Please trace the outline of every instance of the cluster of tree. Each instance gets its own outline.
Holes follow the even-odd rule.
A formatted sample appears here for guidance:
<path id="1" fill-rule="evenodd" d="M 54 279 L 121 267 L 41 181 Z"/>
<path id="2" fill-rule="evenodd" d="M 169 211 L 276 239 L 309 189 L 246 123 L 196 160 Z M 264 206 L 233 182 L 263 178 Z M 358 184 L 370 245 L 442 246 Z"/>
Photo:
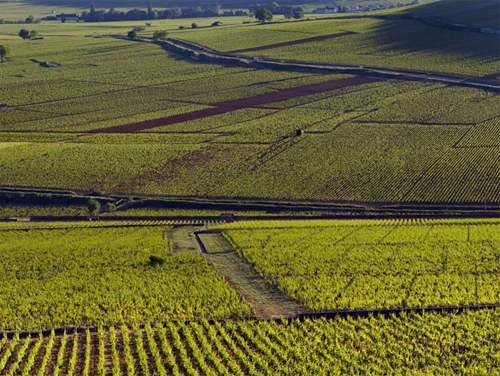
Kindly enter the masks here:
<path id="1" fill-rule="evenodd" d="M 273 14 L 269 9 L 265 8 L 259 8 L 254 14 L 255 18 L 260 21 L 263 22 L 267 21 L 271 21 L 273 17 Z M 304 12 L 301 10 L 294 10 L 291 8 L 287 10 L 286 10 L 284 14 L 285 18 L 289 19 L 293 18 L 295 19 L 299 19 L 304 17 Z"/>
<path id="2" fill-rule="evenodd" d="M 32 30 L 30 31 L 26 29 L 21 29 L 18 35 L 24 40 L 29 39 L 33 39 L 37 38 L 38 34 L 35 30 Z"/>
<path id="3" fill-rule="evenodd" d="M 347 13 L 351 12 L 351 8 L 349 6 L 345 6 L 339 5 L 338 8 L 337 12 L 340 13 Z"/>
<path id="4" fill-rule="evenodd" d="M 33 15 L 30 15 L 25 19 L 25 23 L 30 23 L 28 24 L 36 23 L 38 22 L 34 19 Z"/>
<path id="5" fill-rule="evenodd" d="M 220 16 L 220 6 L 216 6 L 209 8 L 203 9 L 199 7 L 181 8 L 177 7 L 169 9 L 159 10 L 153 9 L 152 3 L 149 3 L 147 11 L 146 10 L 134 9 L 124 12 L 118 11 L 112 8 L 107 12 L 103 10 L 96 10 L 95 3 L 91 2 L 91 7 L 89 12 L 83 12 L 80 17 L 80 19 L 86 22 L 102 22 L 109 21 L 142 20 L 166 19 L 185 18 L 208 17 Z"/>
<path id="6" fill-rule="evenodd" d="M 9 48 L 2 45 L 0 45 L 0 56 L 1 62 L 4 62 L 4 57 L 6 57 L 9 53 Z"/>
<path id="7" fill-rule="evenodd" d="M 249 7 L 250 14 L 256 14 L 260 9 L 264 8 L 270 11 L 274 15 L 282 14 L 286 16 L 288 14 L 292 15 L 288 18 L 292 18 L 295 13 L 303 15 L 303 9 L 300 7 L 292 7 L 288 5 L 281 5 L 275 2 L 267 3 L 261 4 L 257 3 Z M 300 16 L 296 18 L 301 18 Z"/>
<path id="8" fill-rule="evenodd" d="M 162 31 L 158 30 L 153 33 L 153 40 L 158 41 L 163 41 L 167 39 L 168 32 L 164 30 Z M 138 32 L 144 31 L 144 27 L 135 27 L 135 28 L 128 32 L 127 35 L 128 38 L 134 40 L 138 39 Z M 197 25 L 193 23 L 192 25 L 196 25 L 196 26 L 192 26 L 193 28 L 197 27 L 198 26 Z"/>
<path id="9" fill-rule="evenodd" d="M 94 199 L 90 199 L 87 204 L 87 210 L 90 216 L 94 216 L 98 218 L 100 213 L 101 213 L 101 204 L 98 200 Z M 111 213 L 115 213 L 117 209 L 115 205 L 112 203 L 107 203 L 105 209 L 106 212 Z"/>

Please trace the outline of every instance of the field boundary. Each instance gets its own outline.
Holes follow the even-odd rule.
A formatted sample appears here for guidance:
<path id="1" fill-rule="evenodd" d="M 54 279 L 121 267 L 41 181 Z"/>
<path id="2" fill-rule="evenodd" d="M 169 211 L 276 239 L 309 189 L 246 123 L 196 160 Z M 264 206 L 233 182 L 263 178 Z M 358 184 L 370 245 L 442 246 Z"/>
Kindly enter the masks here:
<path id="1" fill-rule="evenodd" d="M 239 321 L 262 322 L 290 323 L 296 320 L 302 322 L 308 319 L 319 319 L 324 318 L 328 319 L 353 317 L 351 318 L 359 318 L 375 316 L 387 317 L 408 314 L 442 313 L 447 312 L 463 313 L 469 311 L 500 309 L 500 304 L 439 307 L 416 308 L 394 309 L 363 310 L 341 311 L 331 311 L 308 313 L 303 313 L 293 317 L 288 317 L 264 319 L 247 318 L 235 320 L 233 319 L 209 319 L 205 320 L 210 324 L 218 322 L 235 322 Z M 50 329 L 14 331 L 10 329 L 0 330 L 0 340 L 5 336 L 10 340 L 17 332 L 20 338 L 24 338 L 41 333 L 43 337 L 48 337 L 53 329 L 56 335 L 62 335 L 65 330 L 68 335 L 75 333 L 84 333 L 88 328 L 90 332 L 97 332 L 99 327 L 82 325 L 78 326 L 69 326 Z M 188 324 L 191 322 L 202 322 L 202 319 L 194 320 L 171 320 L 167 322 Z M 121 327 L 118 323 L 114 325 L 103 325 L 103 328 L 115 327 L 117 330 Z M 145 323 L 138 324 L 139 329 L 144 329 Z M 132 329 L 132 324 L 126 326 Z"/>

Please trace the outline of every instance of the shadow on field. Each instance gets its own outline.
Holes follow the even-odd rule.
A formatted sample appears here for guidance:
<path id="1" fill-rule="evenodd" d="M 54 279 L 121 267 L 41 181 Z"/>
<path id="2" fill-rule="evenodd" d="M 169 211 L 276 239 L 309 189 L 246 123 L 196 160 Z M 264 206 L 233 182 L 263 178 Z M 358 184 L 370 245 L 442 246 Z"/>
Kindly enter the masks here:
<path id="1" fill-rule="evenodd" d="M 366 42 L 359 46 L 359 55 L 389 56 L 408 55 L 409 59 L 416 58 L 415 53 L 441 53 L 444 59 L 455 56 L 460 59 L 469 58 L 473 61 L 478 61 L 486 63 L 491 63 L 500 60 L 500 52 L 498 46 L 499 40 L 498 36 L 452 30 L 429 26 L 413 20 L 382 20 L 364 35 Z"/>

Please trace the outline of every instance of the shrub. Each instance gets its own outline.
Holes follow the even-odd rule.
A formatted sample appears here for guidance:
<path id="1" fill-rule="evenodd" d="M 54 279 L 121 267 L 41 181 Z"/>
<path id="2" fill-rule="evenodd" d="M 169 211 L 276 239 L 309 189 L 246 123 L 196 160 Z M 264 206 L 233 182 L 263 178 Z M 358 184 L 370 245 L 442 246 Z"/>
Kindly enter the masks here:
<path id="1" fill-rule="evenodd" d="M 155 255 L 150 255 L 149 258 L 149 265 L 151 266 L 162 265 L 165 263 L 165 259 L 159 256 Z"/>

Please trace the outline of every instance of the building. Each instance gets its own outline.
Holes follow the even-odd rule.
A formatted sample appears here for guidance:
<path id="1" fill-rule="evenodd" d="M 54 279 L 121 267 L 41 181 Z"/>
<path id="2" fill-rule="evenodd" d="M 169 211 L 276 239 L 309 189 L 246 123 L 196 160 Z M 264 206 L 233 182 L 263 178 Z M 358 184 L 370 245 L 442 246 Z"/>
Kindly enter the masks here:
<path id="1" fill-rule="evenodd" d="M 63 14 L 65 13 L 56 15 L 56 20 L 61 21 L 79 21 L 80 17 L 80 14 Z"/>
<path id="2" fill-rule="evenodd" d="M 327 7 L 323 8 L 318 8 L 313 10 L 313 14 L 332 14 L 337 12 L 335 8 L 331 7 Z"/>

